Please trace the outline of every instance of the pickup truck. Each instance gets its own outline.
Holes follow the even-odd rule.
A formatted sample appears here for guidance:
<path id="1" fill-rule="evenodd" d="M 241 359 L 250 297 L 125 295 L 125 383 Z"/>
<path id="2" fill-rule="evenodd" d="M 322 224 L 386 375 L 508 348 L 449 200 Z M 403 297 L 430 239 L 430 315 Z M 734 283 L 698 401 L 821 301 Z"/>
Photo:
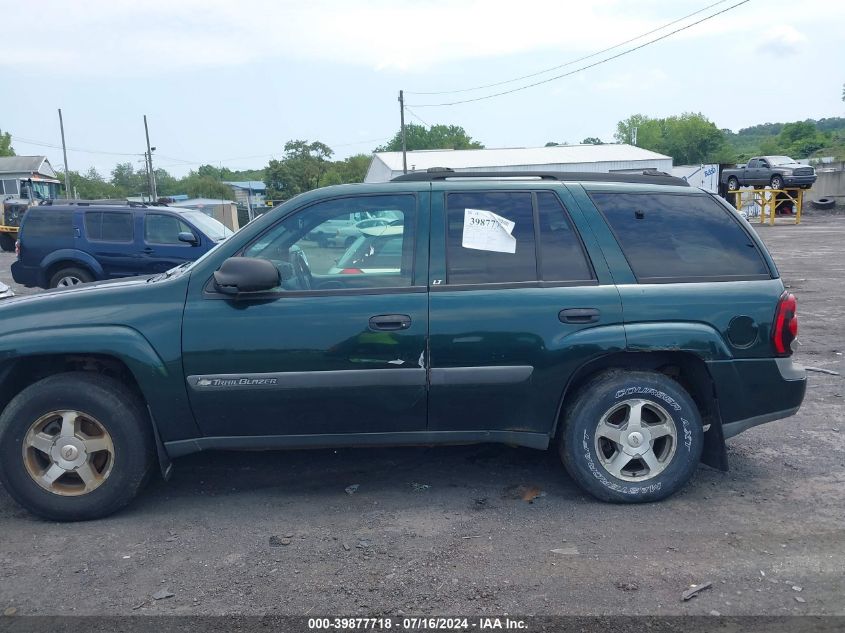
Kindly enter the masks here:
<path id="1" fill-rule="evenodd" d="M 736 191 L 740 186 L 770 187 L 777 190 L 781 190 L 785 188 L 800 188 L 809 189 L 816 180 L 816 175 L 813 167 L 801 164 L 786 156 L 761 156 L 750 159 L 745 166 L 734 169 L 726 169 L 722 171 L 720 182 L 725 185 L 729 191 Z"/>

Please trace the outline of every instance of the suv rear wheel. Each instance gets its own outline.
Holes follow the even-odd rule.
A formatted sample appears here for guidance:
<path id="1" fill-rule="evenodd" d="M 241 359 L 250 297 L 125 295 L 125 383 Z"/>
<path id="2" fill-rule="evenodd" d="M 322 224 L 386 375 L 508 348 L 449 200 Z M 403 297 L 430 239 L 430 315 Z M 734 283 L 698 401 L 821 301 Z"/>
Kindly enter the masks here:
<path id="1" fill-rule="evenodd" d="M 76 372 L 51 376 L 29 386 L 13 398 L 0 417 L 0 479 L 11 496 L 29 511 L 44 518 L 61 521 L 95 519 L 112 513 L 131 501 L 147 480 L 154 466 L 154 446 L 151 427 L 136 396 L 119 381 L 97 374 Z"/>
<path id="2" fill-rule="evenodd" d="M 684 487 L 692 476 L 699 462 L 703 446 L 703 433 L 700 415 L 691 397 L 677 382 L 659 372 L 610 370 L 599 375 L 583 386 L 565 410 L 565 427 L 559 449 L 566 469 L 582 488 L 601 500 L 630 503 L 656 501 L 667 497 Z"/>
<path id="3" fill-rule="evenodd" d="M 69 287 L 90 282 L 94 280 L 93 276 L 86 270 L 78 267 L 68 267 L 58 270 L 51 278 L 49 284 L 49 288 L 60 288 Z"/>

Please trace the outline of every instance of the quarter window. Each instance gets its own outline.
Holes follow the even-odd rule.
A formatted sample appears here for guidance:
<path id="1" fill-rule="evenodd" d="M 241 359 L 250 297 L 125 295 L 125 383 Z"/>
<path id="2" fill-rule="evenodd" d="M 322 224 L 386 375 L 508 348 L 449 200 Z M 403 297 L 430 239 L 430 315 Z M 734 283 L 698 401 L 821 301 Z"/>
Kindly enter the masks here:
<path id="1" fill-rule="evenodd" d="M 24 227 L 23 231 L 26 237 L 60 237 L 73 238 L 73 212 L 63 210 L 55 211 L 46 206 L 43 210 L 35 208 L 28 211 L 24 217 Z"/>
<path id="2" fill-rule="evenodd" d="M 308 207 L 281 221 L 244 250 L 244 256 L 268 259 L 280 269 L 281 290 L 320 290 L 357 289 L 412 286 L 413 281 L 414 235 L 416 216 L 416 197 L 411 195 L 372 195 L 330 200 Z"/>
<path id="3" fill-rule="evenodd" d="M 447 282 L 452 285 L 524 282 L 537 280 L 532 197 L 531 192 L 474 192 L 470 193 L 452 193 L 447 195 Z"/>
<path id="4" fill-rule="evenodd" d="M 770 273 L 755 242 L 742 226 L 733 212 L 706 195 L 607 193 L 592 193 L 591 197 L 610 225 L 634 273 L 641 282 L 669 282 L 687 280 L 770 278 Z"/>

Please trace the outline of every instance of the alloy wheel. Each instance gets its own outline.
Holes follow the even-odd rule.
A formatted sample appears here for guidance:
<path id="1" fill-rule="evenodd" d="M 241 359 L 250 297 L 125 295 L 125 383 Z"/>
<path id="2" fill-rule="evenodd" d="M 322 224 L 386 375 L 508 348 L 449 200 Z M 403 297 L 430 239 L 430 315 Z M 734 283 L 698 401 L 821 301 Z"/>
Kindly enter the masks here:
<path id="1" fill-rule="evenodd" d="M 78 496 L 90 493 L 106 481 L 114 466 L 115 450 L 111 436 L 102 424 L 90 415 L 74 410 L 58 410 L 43 415 L 31 425 L 23 441 L 23 460 L 27 473 L 40 487 L 52 493 L 64 496 Z"/>

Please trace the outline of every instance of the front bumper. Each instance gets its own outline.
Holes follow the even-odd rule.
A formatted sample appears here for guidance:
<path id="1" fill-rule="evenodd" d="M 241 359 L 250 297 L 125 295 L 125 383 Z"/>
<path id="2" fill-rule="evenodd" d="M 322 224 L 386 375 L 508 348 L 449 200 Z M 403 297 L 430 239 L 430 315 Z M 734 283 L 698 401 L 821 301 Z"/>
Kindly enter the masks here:
<path id="1" fill-rule="evenodd" d="M 817 175 L 808 175 L 804 176 L 783 176 L 784 183 L 788 186 L 808 186 L 814 184 L 817 178 Z"/>
<path id="2" fill-rule="evenodd" d="M 792 416 L 798 411 L 806 392 L 806 373 L 803 367 L 794 363 L 791 357 L 785 358 L 751 359 L 709 362 L 708 367 L 714 380 L 722 424 L 723 435 L 727 439 L 760 424 Z"/>

